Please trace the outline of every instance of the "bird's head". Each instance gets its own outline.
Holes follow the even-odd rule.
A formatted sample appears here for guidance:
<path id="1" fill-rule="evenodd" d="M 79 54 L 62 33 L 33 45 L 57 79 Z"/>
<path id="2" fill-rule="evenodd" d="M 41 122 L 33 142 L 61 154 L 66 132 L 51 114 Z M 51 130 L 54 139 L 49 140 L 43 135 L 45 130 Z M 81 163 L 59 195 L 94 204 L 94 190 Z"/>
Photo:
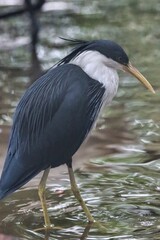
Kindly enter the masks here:
<path id="1" fill-rule="evenodd" d="M 88 55 L 87 61 L 95 61 L 100 59 L 96 56 L 100 56 L 101 60 L 106 66 L 114 69 L 119 70 L 118 69 L 129 73 L 135 77 L 148 89 L 153 93 L 155 93 L 154 89 L 144 76 L 131 64 L 127 55 L 121 46 L 114 42 L 109 40 L 95 40 L 91 41 L 71 40 L 67 40 L 74 44 L 75 46 L 72 52 L 59 62 L 59 64 L 67 63 L 71 62 L 76 58 L 77 58 L 82 55 L 81 59 L 80 57 L 80 62 L 82 58 L 86 57 L 87 53 L 91 52 L 94 53 L 99 53 L 95 56 L 97 57 L 97 59 L 88 59 L 91 55 L 89 57 L 89 53 Z"/>

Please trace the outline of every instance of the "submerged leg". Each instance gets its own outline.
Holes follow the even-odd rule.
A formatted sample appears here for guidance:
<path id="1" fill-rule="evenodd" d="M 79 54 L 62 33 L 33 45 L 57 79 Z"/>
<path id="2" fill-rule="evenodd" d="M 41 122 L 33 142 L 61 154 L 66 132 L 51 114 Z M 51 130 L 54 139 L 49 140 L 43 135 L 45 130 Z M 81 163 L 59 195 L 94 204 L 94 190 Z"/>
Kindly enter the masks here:
<path id="1" fill-rule="evenodd" d="M 45 223 L 45 227 L 48 228 L 52 227 L 51 226 L 51 224 L 47 209 L 46 200 L 45 190 L 47 178 L 50 170 L 50 167 L 45 170 L 44 171 L 43 175 L 42 177 L 38 188 L 38 192 L 42 207 L 43 211 L 44 219 Z"/>
<path id="2" fill-rule="evenodd" d="M 71 189 L 76 199 L 77 199 L 86 215 L 89 221 L 90 222 L 94 222 L 94 218 L 92 216 L 88 208 L 82 198 L 80 192 L 76 183 L 73 170 L 71 165 L 67 167 L 69 168 L 68 169 L 71 186 Z"/>

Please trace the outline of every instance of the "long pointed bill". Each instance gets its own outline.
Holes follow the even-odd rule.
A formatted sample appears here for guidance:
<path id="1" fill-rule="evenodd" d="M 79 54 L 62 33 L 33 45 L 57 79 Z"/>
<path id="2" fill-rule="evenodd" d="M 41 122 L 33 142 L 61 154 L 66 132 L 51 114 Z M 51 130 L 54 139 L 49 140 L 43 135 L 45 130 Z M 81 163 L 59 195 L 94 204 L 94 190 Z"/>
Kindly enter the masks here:
<path id="1" fill-rule="evenodd" d="M 133 67 L 131 63 L 130 62 L 127 66 L 123 66 L 123 70 L 130 73 L 131 74 L 135 77 L 148 89 L 153 93 L 155 93 L 155 92 L 152 86 L 151 85 L 143 75 L 134 67 Z"/>

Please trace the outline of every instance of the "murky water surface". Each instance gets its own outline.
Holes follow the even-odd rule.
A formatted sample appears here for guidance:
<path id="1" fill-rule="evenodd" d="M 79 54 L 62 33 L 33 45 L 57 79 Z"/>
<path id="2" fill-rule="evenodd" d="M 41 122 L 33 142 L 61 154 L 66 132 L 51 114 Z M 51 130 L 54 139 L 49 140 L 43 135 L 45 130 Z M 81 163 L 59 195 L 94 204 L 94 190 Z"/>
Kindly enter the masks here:
<path id="1" fill-rule="evenodd" d="M 88 226 L 85 216 L 71 192 L 67 172 L 65 166 L 52 170 L 48 178 L 47 199 L 48 207 L 52 222 L 56 228 L 47 234 L 43 231 L 38 232 L 34 230 L 43 226 L 43 216 L 37 193 L 37 187 L 40 177 L 39 175 L 21 189 L 0 203 L 0 239 L 79 239 L 112 239 L 139 240 L 160 239 L 160 180 L 159 176 L 160 168 L 160 116 L 159 111 L 160 93 L 160 4 L 158 0 L 129 1 L 125 0 L 113 1 L 108 0 L 92 1 L 79 1 L 58 1 L 51 5 L 52 1 L 44 6 L 43 11 L 39 16 L 41 28 L 40 35 L 40 41 L 38 45 L 38 54 L 39 62 L 32 61 L 29 49 L 29 22 L 26 15 L 0 21 L 0 164 L 1 170 L 3 164 L 13 112 L 20 97 L 26 88 L 40 72 L 40 69 L 47 69 L 67 53 L 69 47 L 57 37 L 92 39 L 97 38 L 111 39 L 116 41 L 124 47 L 129 54 L 131 62 L 144 74 L 154 87 L 157 95 L 150 94 L 139 82 L 128 75 L 120 73 L 120 89 L 110 108 L 105 109 L 96 129 L 86 144 L 79 150 L 74 158 L 75 173 L 82 195 L 96 220 L 104 225 L 106 230 L 99 229 L 96 225 Z M 1 6 L 1 11 L 12 9 L 17 5 L 8 7 Z"/>

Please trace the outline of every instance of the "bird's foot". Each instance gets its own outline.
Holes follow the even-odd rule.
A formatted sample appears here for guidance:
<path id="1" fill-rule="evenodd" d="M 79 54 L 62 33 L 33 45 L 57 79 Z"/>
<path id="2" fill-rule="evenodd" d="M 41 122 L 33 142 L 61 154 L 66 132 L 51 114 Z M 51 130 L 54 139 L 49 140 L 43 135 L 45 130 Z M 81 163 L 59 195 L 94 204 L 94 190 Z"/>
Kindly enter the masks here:
<path id="1" fill-rule="evenodd" d="M 107 231 L 107 227 L 106 227 L 101 223 L 98 221 L 96 221 L 92 223 L 92 226 L 96 228 L 102 233 L 106 233 Z"/>
<path id="2" fill-rule="evenodd" d="M 52 224 L 48 225 L 44 225 L 44 227 L 38 228 L 34 230 L 35 232 L 44 231 L 48 232 L 54 230 L 60 230 L 63 228 L 61 227 L 55 226 Z"/>

